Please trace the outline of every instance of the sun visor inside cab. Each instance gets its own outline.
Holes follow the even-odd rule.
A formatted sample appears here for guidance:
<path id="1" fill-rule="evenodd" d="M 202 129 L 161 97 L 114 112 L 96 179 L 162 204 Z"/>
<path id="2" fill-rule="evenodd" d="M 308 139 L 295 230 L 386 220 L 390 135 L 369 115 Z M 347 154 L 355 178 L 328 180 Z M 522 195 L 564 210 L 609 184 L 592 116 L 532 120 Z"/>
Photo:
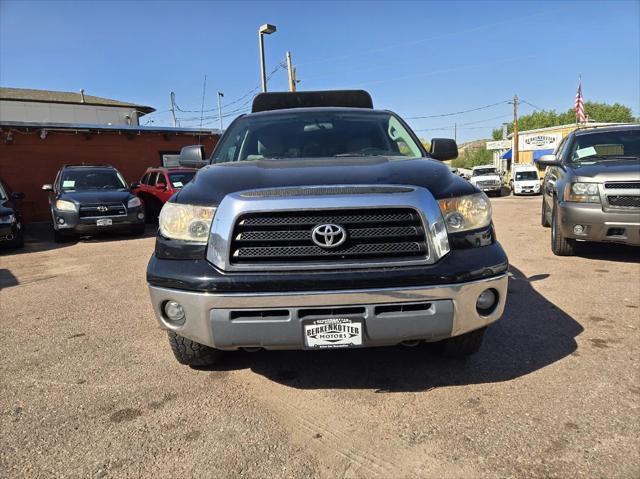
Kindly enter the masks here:
<path id="1" fill-rule="evenodd" d="M 372 99 L 369 93 L 363 90 L 338 90 L 334 91 L 315 91 L 293 92 L 282 92 L 262 93 L 256 96 L 253 101 L 252 108 L 253 113 L 257 112 L 295 108 L 320 107 L 345 107 L 364 108 L 373 109 L 373 104 Z"/>

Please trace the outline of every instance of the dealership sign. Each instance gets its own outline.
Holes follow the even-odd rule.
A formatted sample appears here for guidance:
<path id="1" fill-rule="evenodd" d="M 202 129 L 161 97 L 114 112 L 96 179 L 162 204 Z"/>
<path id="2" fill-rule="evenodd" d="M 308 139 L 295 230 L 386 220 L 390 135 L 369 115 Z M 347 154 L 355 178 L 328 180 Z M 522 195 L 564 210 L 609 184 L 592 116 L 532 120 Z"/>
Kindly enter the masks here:
<path id="1" fill-rule="evenodd" d="M 519 150 L 523 151 L 550 149 L 555 149 L 562 138 L 561 133 L 538 133 L 536 134 L 527 134 L 519 135 Z"/>
<path id="2" fill-rule="evenodd" d="M 486 149 L 489 150 L 496 150 L 507 149 L 511 148 L 511 140 L 499 140 L 497 141 L 487 141 L 486 144 Z"/>

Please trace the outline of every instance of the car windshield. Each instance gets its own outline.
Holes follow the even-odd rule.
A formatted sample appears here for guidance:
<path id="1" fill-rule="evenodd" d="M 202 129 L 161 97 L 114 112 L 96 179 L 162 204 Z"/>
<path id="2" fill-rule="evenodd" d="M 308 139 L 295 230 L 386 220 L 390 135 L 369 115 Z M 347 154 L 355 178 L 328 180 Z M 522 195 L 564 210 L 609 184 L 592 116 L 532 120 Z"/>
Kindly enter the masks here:
<path id="1" fill-rule="evenodd" d="M 422 151 L 409 131 L 393 113 L 369 111 L 318 111 L 302 111 L 276 112 L 244 117 L 237 120 L 225 135 L 213 158 L 213 163 L 275 159 L 303 158 L 308 159 L 333 157 L 386 156 L 395 158 L 423 156 Z"/>
<path id="2" fill-rule="evenodd" d="M 497 175 L 497 172 L 495 168 L 482 168 L 478 169 L 474 169 L 473 172 L 473 176 L 495 175 Z"/>
<path id="3" fill-rule="evenodd" d="M 615 159 L 625 159 L 637 161 L 640 157 L 640 129 L 629 129 L 627 130 L 607 131 L 576 135 L 572 148 L 570 158 L 572 162 L 592 162 L 605 161 Z"/>
<path id="4" fill-rule="evenodd" d="M 178 172 L 174 173 L 169 173 L 169 179 L 174 189 L 175 188 L 181 188 L 189 182 L 191 181 L 195 174 L 195 172 Z"/>
<path id="5" fill-rule="evenodd" d="M 60 183 L 61 190 L 66 191 L 94 190 L 98 189 L 111 190 L 127 189 L 126 183 L 118 171 L 111 169 L 83 169 L 67 169 L 62 172 Z"/>
<path id="6" fill-rule="evenodd" d="M 4 188 L 4 186 L 1 182 L 0 185 L 0 200 L 2 200 L 3 201 L 8 199 L 8 196 Z"/>
<path id="7" fill-rule="evenodd" d="M 526 171 L 522 172 L 517 172 L 515 176 L 515 180 L 518 181 L 534 180 L 538 180 L 538 176 L 536 172 L 534 171 Z"/>

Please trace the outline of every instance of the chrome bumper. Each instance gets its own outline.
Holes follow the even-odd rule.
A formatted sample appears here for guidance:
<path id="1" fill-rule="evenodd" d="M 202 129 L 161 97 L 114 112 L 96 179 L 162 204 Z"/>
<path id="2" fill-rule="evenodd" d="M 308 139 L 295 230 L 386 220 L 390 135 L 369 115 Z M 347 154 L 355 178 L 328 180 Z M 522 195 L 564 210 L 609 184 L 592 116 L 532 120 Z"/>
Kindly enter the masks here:
<path id="1" fill-rule="evenodd" d="M 358 306 L 364 312 L 361 316 L 364 323 L 364 346 L 392 345 L 411 340 L 433 341 L 459 335 L 485 326 L 499 319 L 503 313 L 506 300 L 508 279 L 506 275 L 488 279 L 458 284 L 417 287 L 342 291 L 320 291 L 304 292 L 211 294 L 149 286 L 152 305 L 161 328 L 174 331 L 178 334 L 199 343 L 220 349 L 232 350 L 244 347 L 261 347 L 267 349 L 303 349 L 302 311 L 311 308 L 327 308 Z M 489 315 L 480 315 L 476 309 L 476 301 L 481 292 L 491 287 L 498 292 L 498 304 Z M 182 324 L 176 325 L 165 319 L 162 309 L 163 304 L 171 299 L 182 304 L 186 317 Z M 390 313 L 381 313 L 376 307 L 382 305 L 393 305 L 399 303 L 430 303 L 427 310 Z M 258 313 L 262 311 L 268 314 L 242 314 L 248 312 Z"/>

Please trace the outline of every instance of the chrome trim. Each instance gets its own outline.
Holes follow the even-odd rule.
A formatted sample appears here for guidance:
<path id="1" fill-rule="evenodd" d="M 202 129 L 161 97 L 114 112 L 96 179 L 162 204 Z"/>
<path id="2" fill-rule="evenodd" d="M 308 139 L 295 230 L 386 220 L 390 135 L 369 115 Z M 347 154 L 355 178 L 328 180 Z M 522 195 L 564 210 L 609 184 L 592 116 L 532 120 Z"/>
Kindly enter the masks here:
<path id="1" fill-rule="evenodd" d="M 152 306 L 161 329 L 174 331 L 180 335 L 202 344 L 216 347 L 215 328 L 212 319 L 212 310 L 294 309 L 304 307 L 321 308 L 359 305 L 363 305 L 369 309 L 376 305 L 412 302 L 426 302 L 442 300 L 450 300 L 453 304 L 453 325 L 449 336 L 456 336 L 485 326 L 498 320 L 503 315 L 508 289 L 508 276 L 504 274 L 499 276 L 465 283 L 403 288 L 392 288 L 332 291 L 314 291 L 267 293 L 237 293 L 217 294 L 161 288 L 149 285 Z M 489 315 L 480 315 L 476 309 L 476 301 L 481 292 L 490 287 L 498 292 L 498 305 Z M 171 324 L 163 318 L 162 306 L 166 300 L 176 300 L 183 306 L 186 316 L 185 322 L 178 325 Z M 277 333 L 279 325 L 290 321 L 278 318 L 271 321 L 266 318 L 256 320 L 256 325 L 266 325 Z M 395 344 L 382 340 L 374 345 Z M 278 349 L 267 344 L 262 345 L 268 349 Z M 244 345 L 235 344 L 231 350 Z M 296 345 L 287 349 L 298 349 Z"/>
<path id="2" fill-rule="evenodd" d="M 80 212 L 84 205 L 80 204 L 77 211 L 79 220 L 90 219 L 111 218 L 115 218 L 124 217 L 128 215 L 128 207 L 123 203 L 118 204 L 123 208 L 125 212 L 124 214 L 112 215 L 88 216 L 80 216 Z M 100 206 L 104 206 L 106 205 L 90 206 L 86 206 L 85 204 L 84 208 L 94 208 L 96 209 Z M 116 205 L 109 205 L 115 208 L 119 208 L 120 206 Z"/>
<path id="3" fill-rule="evenodd" d="M 609 196 L 640 196 L 640 183 L 636 181 L 628 181 L 626 182 L 618 182 L 627 184 L 634 183 L 639 185 L 637 188 L 616 188 L 612 182 L 607 182 L 598 184 L 601 200 L 605 210 L 638 212 L 639 208 L 631 206 L 620 206 L 609 204 Z"/>
<path id="4" fill-rule="evenodd" d="M 448 243 L 435 245 L 436 232 L 446 230 L 438 202 L 426 188 L 403 185 L 390 185 L 399 188 L 406 188 L 407 191 L 390 194 L 385 193 L 349 194 L 328 196 L 282 197 L 247 197 L 246 193 L 254 190 L 239 191 L 226 196 L 219 205 L 213 220 L 207 250 L 207 260 L 223 271 L 273 271 L 315 269 L 340 269 L 362 267 L 380 267 L 402 265 L 418 265 L 433 264 L 449 251 Z M 294 264 L 273 263 L 265 264 L 230 264 L 230 250 L 233 231 L 237 218 L 246 213 L 262 212 L 319 211 L 336 212 L 342 209 L 355 209 L 353 208 L 374 209 L 407 208 L 415 210 L 419 215 L 423 224 L 428 251 L 426 256 L 416 259 L 400 261 L 396 260 L 369 260 L 349 261 L 341 263 L 313 262 L 302 262 Z M 380 185 L 335 185 L 334 188 L 342 187 L 347 191 L 355 186 L 376 188 Z M 441 255 L 437 254 L 441 248 L 446 252 Z"/>

